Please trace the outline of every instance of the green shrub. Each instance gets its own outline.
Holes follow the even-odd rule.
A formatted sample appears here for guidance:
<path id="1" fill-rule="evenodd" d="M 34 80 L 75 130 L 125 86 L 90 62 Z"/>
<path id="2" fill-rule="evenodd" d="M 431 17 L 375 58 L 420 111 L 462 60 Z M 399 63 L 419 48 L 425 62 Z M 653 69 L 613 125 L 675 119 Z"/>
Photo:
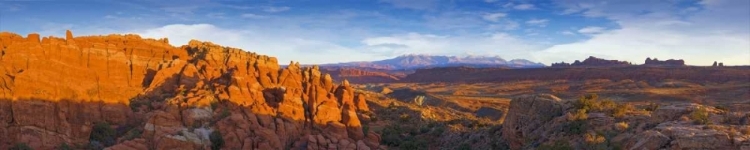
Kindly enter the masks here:
<path id="1" fill-rule="evenodd" d="M 571 147 L 569 143 L 565 141 L 556 141 L 555 143 L 551 144 L 539 145 L 541 146 L 537 147 L 537 150 L 574 150 L 573 147 Z"/>
<path id="2" fill-rule="evenodd" d="M 587 120 L 588 118 L 588 114 L 586 110 L 584 109 L 579 109 L 573 114 L 572 118 L 569 119 L 572 120 L 576 121 L 580 120 Z"/>
<path id="3" fill-rule="evenodd" d="M 9 150 L 33 150 L 33 149 L 29 147 L 26 143 L 18 143 L 13 146 L 14 147 L 9 148 Z"/>
<path id="4" fill-rule="evenodd" d="M 646 106 L 645 110 L 648 111 L 653 111 L 657 110 L 660 106 L 659 104 L 654 103 L 650 103 L 647 105 Z"/>
<path id="5" fill-rule="evenodd" d="M 459 150 L 472 150 L 471 147 L 471 145 L 467 143 L 463 143 L 456 149 Z"/>
<path id="6" fill-rule="evenodd" d="M 729 108 L 726 106 L 719 105 L 714 107 L 716 108 L 716 109 L 724 111 L 729 111 Z"/>
<path id="7" fill-rule="evenodd" d="M 576 101 L 574 103 L 575 108 L 579 110 L 584 110 L 587 112 L 599 112 L 608 113 L 615 117 L 622 117 L 626 115 L 628 111 L 635 110 L 633 106 L 629 104 L 618 104 L 613 101 L 608 99 L 604 99 L 600 100 L 598 95 L 594 94 L 589 94 L 591 95 L 584 96 L 580 98 Z"/>
<path id="8" fill-rule="evenodd" d="M 423 134 L 428 132 L 432 129 L 426 126 L 424 126 L 420 128 L 420 133 Z"/>
<path id="9" fill-rule="evenodd" d="M 695 123 L 699 124 L 706 125 L 710 124 L 709 115 L 709 113 L 706 108 L 702 107 L 700 107 L 692 112 L 690 115 L 690 119 L 695 121 Z"/>
<path id="10" fill-rule="evenodd" d="M 125 140 L 130 140 L 141 137 L 142 132 L 143 131 L 137 128 L 136 128 L 134 129 L 133 129 L 126 133 L 124 137 Z"/>
<path id="11" fill-rule="evenodd" d="M 362 130 L 365 136 L 366 135 L 369 133 L 369 125 L 363 125 Z"/>
<path id="12" fill-rule="evenodd" d="M 617 118 L 624 117 L 629 111 L 634 110 L 634 107 L 632 105 L 628 104 L 622 104 L 624 105 L 619 105 L 613 109 L 613 117 L 619 117 Z"/>
<path id="13" fill-rule="evenodd" d="M 92 128 L 92 130 L 90 136 L 90 141 L 95 141 L 101 144 L 106 147 L 106 146 L 110 146 L 115 144 L 116 135 L 116 131 L 106 122 L 96 122 Z"/>
<path id="14" fill-rule="evenodd" d="M 428 144 L 430 144 L 423 138 L 419 138 L 409 137 L 411 138 L 406 138 L 398 147 L 403 150 L 425 150 L 428 148 Z"/>
<path id="15" fill-rule="evenodd" d="M 575 108 L 578 109 L 582 109 L 588 111 L 594 108 L 596 104 L 596 100 L 598 99 L 598 95 L 594 94 L 589 94 L 591 95 L 583 96 L 576 101 L 574 103 Z"/>
<path id="16" fill-rule="evenodd" d="M 224 146 L 224 142 L 225 142 L 222 135 L 219 131 L 214 131 L 209 135 L 209 139 L 211 142 L 211 149 L 214 150 L 219 150 Z"/>
<path id="17" fill-rule="evenodd" d="M 399 116 L 399 120 L 402 122 L 408 122 L 411 118 L 412 117 L 408 114 L 404 113 L 400 115 Z"/>
<path id="18" fill-rule="evenodd" d="M 219 102 L 214 100 L 210 102 L 210 107 L 213 109 L 211 110 L 216 110 L 218 108 L 219 104 Z"/>
<path id="19" fill-rule="evenodd" d="M 72 149 L 67 143 L 63 143 L 56 149 L 59 150 L 72 150 Z"/>
<path id="20" fill-rule="evenodd" d="M 133 112 L 137 112 L 138 111 L 140 107 L 145 106 L 149 108 L 151 107 L 150 101 L 148 100 L 142 100 L 134 98 L 130 100 L 129 106 Z"/>
<path id="21" fill-rule="evenodd" d="M 563 125 L 562 127 L 564 132 L 569 135 L 579 135 L 585 132 L 587 127 L 586 122 L 582 120 L 578 120 L 574 121 L 571 121 L 564 124 Z"/>
<path id="22" fill-rule="evenodd" d="M 445 131 L 445 127 L 443 126 L 439 126 L 435 128 L 434 128 L 431 134 L 435 136 L 439 136 L 443 134 Z"/>

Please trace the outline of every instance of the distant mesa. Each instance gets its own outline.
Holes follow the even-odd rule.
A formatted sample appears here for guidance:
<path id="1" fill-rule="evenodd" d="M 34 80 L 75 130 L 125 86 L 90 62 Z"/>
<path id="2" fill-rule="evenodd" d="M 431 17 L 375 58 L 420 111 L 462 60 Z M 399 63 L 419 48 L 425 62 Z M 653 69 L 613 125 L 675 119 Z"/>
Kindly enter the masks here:
<path id="1" fill-rule="evenodd" d="M 590 56 L 582 62 L 578 60 L 571 64 L 563 62 L 557 63 L 552 63 L 550 67 L 595 67 L 593 66 L 602 67 L 607 67 L 630 66 L 636 66 L 631 63 L 626 61 L 610 60 L 599 58 L 592 56 Z M 657 58 L 651 59 L 649 56 L 645 61 L 643 65 L 646 66 L 686 66 L 684 60 L 680 59 L 670 59 L 662 61 Z M 717 66 L 716 61 L 713 66 Z"/>
<path id="2" fill-rule="evenodd" d="M 581 62 L 582 61 L 577 60 L 571 64 L 563 62 L 559 63 L 554 63 L 550 66 L 553 67 L 561 67 L 580 66 L 600 66 L 604 67 L 619 66 L 629 66 L 633 64 L 631 63 L 626 61 L 610 60 L 599 58 L 593 56 L 589 56 L 588 58 Z"/>
<path id="3" fill-rule="evenodd" d="M 645 65 L 652 65 L 669 66 L 685 66 L 685 61 L 681 59 L 678 60 L 672 59 L 667 60 L 663 61 L 658 60 L 658 58 L 651 59 L 650 57 L 645 60 Z"/>

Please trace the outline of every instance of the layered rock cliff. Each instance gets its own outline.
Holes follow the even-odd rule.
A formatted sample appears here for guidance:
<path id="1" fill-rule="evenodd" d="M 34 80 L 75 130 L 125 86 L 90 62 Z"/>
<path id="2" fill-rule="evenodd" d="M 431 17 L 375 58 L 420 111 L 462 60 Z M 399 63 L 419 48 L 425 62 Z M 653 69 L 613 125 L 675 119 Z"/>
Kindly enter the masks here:
<path id="1" fill-rule="evenodd" d="M 244 51 L 240 49 L 224 47 L 208 42 L 190 41 L 188 45 L 177 47 L 169 45 L 167 39 L 144 39 L 136 35 L 118 35 L 75 37 L 68 31 L 65 38 L 41 37 L 37 34 L 30 34 L 25 37 L 11 33 L 0 33 L 0 121 L 0 150 L 23 143 L 34 149 L 52 149 L 67 146 L 76 148 L 105 147 L 116 149 L 283 149 L 295 148 L 322 149 L 378 149 L 380 137 L 373 132 L 363 132 L 359 119 L 359 112 L 370 111 L 361 103 L 346 81 L 339 85 L 335 84 L 329 75 L 321 73 L 318 67 L 301 67 L 296 62 L 282 69 L 275 58 Z M 100 128 L 113 128 L 112 140 L 99 139 Z"/>

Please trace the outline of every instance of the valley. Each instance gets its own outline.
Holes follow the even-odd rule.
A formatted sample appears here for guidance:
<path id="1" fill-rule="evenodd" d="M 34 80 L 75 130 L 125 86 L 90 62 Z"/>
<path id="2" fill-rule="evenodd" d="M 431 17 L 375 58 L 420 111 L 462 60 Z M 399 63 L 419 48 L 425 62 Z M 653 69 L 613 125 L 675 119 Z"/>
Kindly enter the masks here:
<path id="1" fill-rule="evenodd" d="M 454 66 L 415 68 L 400 70 L 335 66 L 301 65 L 295 61 L 281 67 L 276 58 L 196 40 L 179 47 L 168 45 L 168 39 L 144 39 L 137 35 L 75 36 L 68 30 L 66 38 L 42 37 L 32 33 L 25 37 L 12 33 L 0 33 L 2 75 L 0 82 L 0 149 L 100 149 L 123 150 L 160 149 L 346 149 L 358 150 L 379 149 L 677 149 L 750 149 L 750 66 L 685 66 L 674 60 L 662 61 L 647 59 L 647 66 L 590 57 L 582 62 L 553 67 L 527 68 L 468 66 Z"/>

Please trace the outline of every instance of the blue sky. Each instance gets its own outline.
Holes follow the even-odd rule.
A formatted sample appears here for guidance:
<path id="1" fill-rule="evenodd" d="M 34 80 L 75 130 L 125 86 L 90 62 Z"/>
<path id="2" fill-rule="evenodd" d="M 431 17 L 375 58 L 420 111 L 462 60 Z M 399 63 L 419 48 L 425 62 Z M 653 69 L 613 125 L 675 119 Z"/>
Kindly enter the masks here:
<path id="1" fill-rule="evenodd" d="M 283 65 L 292 60 L 306 64 L 377 60 L 408 54 L 501 56 L 506 59 L 525 59 L 546 63 L 577 60 L 592 56 L 643 63 L 646 57 L 665 59 L 673 58 L 684 59 L 690 65 L 709 65 L 715 60 L 730 65 L 750 65 L 750 1 L 744 0 L 496 0 L 390 0 L 368 1 L 363 0 L 325 1 L 304 0 L 296 1 L 273 0 L 255 1 L 228 0 L 224 1 L 182 0 L 89 1 L 85 0 L 67 1 L 0 1 L 0 30 L 18 33 L 23 35 L 35 32 L 47 36 L 64 36 L 65 30 L 70 29 L 76 36 L 118 33 L 134 33 L 150 38 L 168 37 L 171 44 L 178 46 L 185 44 L 191 39 L 203 40 L 277 57 Z"/>

